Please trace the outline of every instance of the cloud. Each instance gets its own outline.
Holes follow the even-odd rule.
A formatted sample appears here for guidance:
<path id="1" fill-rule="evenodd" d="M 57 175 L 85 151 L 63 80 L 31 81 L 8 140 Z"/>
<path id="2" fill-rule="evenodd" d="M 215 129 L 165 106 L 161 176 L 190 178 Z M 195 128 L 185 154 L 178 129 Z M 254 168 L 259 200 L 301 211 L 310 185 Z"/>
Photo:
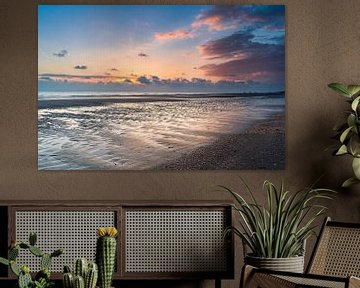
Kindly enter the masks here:
<path id="1" fill-rule="evenodd" d="M 142 52 L 137 55 L 140 57 L 149 57 L 149 55 Z"/>
<path id="2" fill-rule="evenodd" d="M 234 5 L 216 5 L 200 14 L 196 18 L 196 20 L 192 23 L 192 27 L 197 28 L 205 26 L 211 31 L 220 31 L 231 28 L 234 28 L 234 20 L 239 21 L 239 15 L 238 6 Z"/>
<path id="3" fill-rule="evenodd" d="M 52 81 L 54 80 L 50 77 L 44 76 L 40 76 L 38 79 L 38 80 L 43 81 Z"/>
<path id="4" fill-rule="evenodd" d="M 175 89 L 175 91 L 179 91 L 183 90 L 191 92 L 198 91 L 202 89 L 216 90 L 216 89 L 244 87 L 246 86 L 250 87 L 250 81 L 238 81 L 228 80 L 212 81 L 208 79 L 196 77 L 189 79 L 181 77 L 171 78 L 162 78 L 156 75 L 143 75 L 139 76 L 133 75 L 127 76 L 99 75 L 79 75 L 67 74 L 43 73 L 38 75 L 39 82 L 49 82 L 58 83 L 99 84 L 103 85 L 107 84 L 126 85 L 127 88 L 131 87 L 138 88 L 140 87 L 153 89 L 153 91 L 165 91 L 169 89 Z"/>
<path id="5" fill-rule="evenodd" d="M 68 55 L 68 51 L 64 49 L 64 50 L 59 51 L 61 52 L 53 53 L 53 57 L 54 56 L 61 58 L 64 57 Z"/>
<path id="6" fill-rule="evenodd" d="M 216 60 L 216 63 L 212 63 L 204 65 L 198 68 L 204 72 L 205 76 L 212 77 L 217 77 L 225 79 L 238 80 L 284 81 L 285 59 L 285 48 L 283 42 L 278 40 L 278 44 L 261 43 L 253 41 L 255 37 L 251 31 L 233 33 L 232 35 L 208 42 L 200 46 L 199 49 L 202 56 L 210 60 Z"/>
<path id="7" fill-rule="evenodd" d="M 230 29 L 247 27 L 267 29 L 269 31 L 280 30 L 278 29 L 284 30 L 285 19 L 284 18 L 285 10 L 284 5 L 216 5 L 211 8 L 204 11 L 196 17 L 196 19 L 192 24 L 192 28 L 198 28 L 205 27 L 210 31 L 220 31 Z"/>
<path id="8" fill-rule="evenodd" d="M 159 32 L 155 33 L 155 38 L 160 41 L 177 40 L 190 38 L 194 38 L 195 36 L 194 31 L 182 29 L 178 29 L 178 30 L 162 33 Z"/>
<path id="9" fill-rule="evenodd" d="M 204 27 L 213 32 L 221 31 L 231 29 L 240 29 L 250 30 L 261 29 L 268 32 L 276 32 L 285 30 L 285 10 L 284 5 L 215 5 L 210 8 L 205 10 L 199 14 L 189 27 L 162 33 L 161 32 L 155 33 L 155 39 L 162 41 L 181 40 L 183 39 L 194 38 L 200 35 L 199 29 Z"/>
<path id="10" fill-rule="evenodd" d="M 75 68 L 73 69 L 82 70 L 86 70 L 88 67 L 85 65 L 77 65 L 73 67 Z"/>
<path id="11" fill-rule="evenodd" d="M 38 75 L 38 79 L 40 80 L 43 78 L 45 78 L 50 81 L 56 81 L 63 82 L 67 81 L 69 82 L 90 83 L 101 83 L 122 82 L 126 79 L 131 79 L 131 77 L 122 77 L 110 75 L 75 75 L 71 74 L 51 73 L 43 73 Z"/>
<path id="12" fill-rule="evenodd" d="M 137 81 L 142 84 L 150 84 L 151 82 L 152 81 L 145 76 L 141 76 L 137 78 Z"/>

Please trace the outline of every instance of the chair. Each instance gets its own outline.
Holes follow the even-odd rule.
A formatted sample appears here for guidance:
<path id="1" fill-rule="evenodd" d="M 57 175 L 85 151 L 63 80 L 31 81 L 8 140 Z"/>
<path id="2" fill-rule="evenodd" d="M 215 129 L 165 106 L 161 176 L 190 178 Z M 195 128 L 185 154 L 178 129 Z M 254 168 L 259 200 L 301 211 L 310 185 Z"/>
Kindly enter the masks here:
<path id="1" fill-rule="evenodd" d="M 294 287 L 318 287 L 341 288 L 353 288 L 360 287 L 360 248 L 360 224 L 351 223 L 333 222 L 330 218 L 326 218 L 323 225 L 313 253 L 311 256 L 309 264 L 304 274 L 287 272 L 282 272 L 260 269 L 247 265 L 243 268 L 240 287 L 245 288 L 268 288 L 283 287 L 287 288 Z"/>

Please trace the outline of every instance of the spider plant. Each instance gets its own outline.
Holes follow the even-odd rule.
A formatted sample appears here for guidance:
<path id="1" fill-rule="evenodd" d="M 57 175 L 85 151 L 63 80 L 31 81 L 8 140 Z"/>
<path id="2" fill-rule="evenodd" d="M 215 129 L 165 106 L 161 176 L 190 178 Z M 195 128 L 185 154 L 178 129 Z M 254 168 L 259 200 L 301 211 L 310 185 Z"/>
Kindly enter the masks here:
<path id="1" fill-rule="evenodd" d="M 241 195 L 226 187 L 219 186 L 227 191 L 235 198 L 236 202 L 233 207 L 240 215 L 239 228 L 233 226 L 226 229 L 225 235 L 231 232 L 238 236 L 242 239 L 244 244 L 248 246 L 252 252 L 251 256 L 270 258 L 286 258 L 301 255 L 305 241 L 314 233 L 316 219 L 323 214 L 327 207 L 317 204 L 318 200 L 327 199 L 332 199 L 331 195 L 334 191 L 327 189 L 322 189 L 306 188 L 294 193 L 290 193 L 290 191 L 285 191 L 283 182 L 278 190 L 272 182 L 266 180 L 263 186 L 267 193 L 267 203 L 266 207 L 258 203 L 253 193 L 247 184 L 242 180 L 246 191 L 251 198 L 251 202 L 246 201 Z"/>

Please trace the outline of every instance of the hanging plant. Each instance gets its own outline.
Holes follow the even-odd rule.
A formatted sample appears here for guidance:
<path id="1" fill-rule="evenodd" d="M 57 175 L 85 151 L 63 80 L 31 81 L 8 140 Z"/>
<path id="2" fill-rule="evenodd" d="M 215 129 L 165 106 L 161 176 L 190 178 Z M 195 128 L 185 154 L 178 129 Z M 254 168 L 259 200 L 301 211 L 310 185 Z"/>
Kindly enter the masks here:
<path id="1" fill-rule="evenodd" d="M 350 178 L 343 182 L 342 187 L 348 187 L 352 185 L 360 183 L 360 109 L 359 105 L 360 97 L 360 85 L 346 85 L 339 83 L 332 83 L 327 86 L 339 94 L 347 98 L 347 101 L 350 105 L 350 110 L 347 111 L 347 118 L 346 122 L 340 124 L 334 127 L 334 131 L 336 131 L 340 144 L 338 148 L 334 151 L 334 155 L 339 156 L 349 154 L 352 158 L 352 167 L 354 176 Z"/>

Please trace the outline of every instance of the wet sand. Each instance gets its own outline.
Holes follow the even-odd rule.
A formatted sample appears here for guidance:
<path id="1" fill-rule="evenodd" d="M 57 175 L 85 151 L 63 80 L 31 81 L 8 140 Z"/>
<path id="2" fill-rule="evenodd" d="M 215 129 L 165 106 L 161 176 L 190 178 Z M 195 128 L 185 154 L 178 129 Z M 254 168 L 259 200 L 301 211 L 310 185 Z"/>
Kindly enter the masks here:
<path id="1" fill-rule="evenodd" d="M 174 160 L 154 167 L 154 169 L 163 170 L 254 170 L 258 169 L 271 170 L 280 170 L 285 169 L 285 118 L 282 113 L 273 117 L 269 120 L 259 122 L 253 127 L 239 134 L 230 134 L 225 136 L 209 145 L 201 147 Z"/>

